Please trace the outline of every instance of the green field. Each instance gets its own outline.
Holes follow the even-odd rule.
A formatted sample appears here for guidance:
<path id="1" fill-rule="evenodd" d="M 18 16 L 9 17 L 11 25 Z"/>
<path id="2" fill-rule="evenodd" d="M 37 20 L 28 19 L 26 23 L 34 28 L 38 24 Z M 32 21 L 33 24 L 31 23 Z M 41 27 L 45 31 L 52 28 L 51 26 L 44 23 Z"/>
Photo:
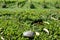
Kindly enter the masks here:
<path id="1" fill-rule="evenodd" d="M 34 39 L 32 40 L 60 40 L 60 0 L 16 0 L 18 1 L 14 0 L 12 0 L 8 1 L 10 0 L 7 0 L 3 1 L 5 0 L 0 0 L 0 36 L 0 40 L 3 40 L 1 37 L 5 38 L 3 39 L 6 40 L 29 40 L 29 38 L 26 38 L 21 35 L 24 31 L 32 30 L 33 31 L 38 31 L 40 35 L 38 36 L 34 36 Z M 48 24 L 43 23 L 43 25 L 42 25 L 38 23 L 31 25 L 31 24 L 34 20 L 38 20 L 39 19 L 43 19 L 42 20 L 50 23 Z M 45 28 L 49 30 L 49 35 L 47 35 L 47 33 L 43 31 L 43 28 Z M 51 19 L 51 17 L 55 18 L 56 19 L 58 20 Z M 4 6 L 3 8 L 4 4 L 6 4 L 5 7 Z"/>

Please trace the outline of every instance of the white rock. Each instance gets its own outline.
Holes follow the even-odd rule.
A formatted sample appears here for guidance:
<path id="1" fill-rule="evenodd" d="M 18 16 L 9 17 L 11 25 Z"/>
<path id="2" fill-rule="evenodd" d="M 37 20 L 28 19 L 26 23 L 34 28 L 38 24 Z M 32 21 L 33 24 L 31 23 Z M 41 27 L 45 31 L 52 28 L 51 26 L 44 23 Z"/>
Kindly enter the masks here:
<path id="1" fill-rule="evenodd" d="M 4 39 L 1 35 L 1 39 L 4 40 Z"/>
<path id="2" fill-rule="evenodd" d="M 0 29 L 2 29 L 1 27 Z"/>
<path id="3" fill-rule="evenodd" d="M 28 37 L 33 37 L 35 33 L 31 31 L 25 31 L 27 32 L 23 32 L 23 36 Z"/>
<path id="4" fill-rule="evenodd" d="M 46 31 L 49 36 L 49 32 L 48 29 L 44 28 L 43 31 L 44 29 L 45 33 Z"/>
<path id="5" fill-rule="evenodd" d="M 1 28 L 0 28 L 1 31 L 3 29 Z M 0 33 L 1 34 L 3 34 L 3 32 Z"/>
<path id="6" fill-rule="evenodd" d="M 44 23 L 49 24 L 51 23 L 44 21 Z"/>
<path id="7" fill-rule="evenodd" d="M 51 19 L 55 20 L 59 20 L 53 17 L 51 17 Z"/>
<path id="8" fill-rule="evenodd" d="M 35 32 L 36 36 L 39 36 L 40 35 L 39 32 Z"/>

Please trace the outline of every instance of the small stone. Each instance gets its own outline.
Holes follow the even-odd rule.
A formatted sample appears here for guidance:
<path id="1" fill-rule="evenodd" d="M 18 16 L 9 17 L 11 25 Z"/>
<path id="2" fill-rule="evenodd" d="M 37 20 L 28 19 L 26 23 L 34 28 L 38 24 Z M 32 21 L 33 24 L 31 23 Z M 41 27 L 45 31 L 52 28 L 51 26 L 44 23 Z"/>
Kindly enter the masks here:
<path id="1" fill-rule="evenodd" d="M 40 35 L 39 32 L 35 32 L 36 36 L 39 36 Z"/>
<path id="2" fill-rule="evenodd" d="M 4 40 L 4 39 L 1 35 L 1 39 Z"/>
<path id="3" fill-rule="evenodd" d="M 48 29 L 44 28 L 43 31 L 44 29 L 45 33 L 46 31 L 49 36 L 49 32 Z"/>
<path id="4" fill-rule="evenodd" d="M 27 32 L 23 32 L 23 36 L 26 37 L 33 37 L 35 33 L 31 31 L 25 31 Z"/>
<path id="5" fill-rule="evenodd" d="M 44 23 L 49 24 L 51 23 L 44 21 Z"/>
<path id="6" fill-rule="evenodd" d="M 3 32 L 0 33 L 1 34 L 3 34 Z"/>
<path id="7" fill-rule="evenodd" d="M 55 20 L 59 20 L 53 17 L 51 17 L 51 19 Z"/>

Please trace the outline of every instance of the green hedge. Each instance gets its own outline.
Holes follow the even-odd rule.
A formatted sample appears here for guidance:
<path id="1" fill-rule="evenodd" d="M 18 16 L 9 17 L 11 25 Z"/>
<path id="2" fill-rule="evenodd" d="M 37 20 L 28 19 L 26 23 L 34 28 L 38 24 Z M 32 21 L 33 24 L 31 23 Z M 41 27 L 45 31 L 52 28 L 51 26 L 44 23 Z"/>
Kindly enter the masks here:
<path id="1" fill-rule="evenodd" d="M 37 9 L 41 8 L 45 9 L 44 8 L 50 9 L 54 8 L 52 9 L 60 9 L 60 0 L 37 0 L 39 1 L 34 0 L 28 1 L 30 0 L 17 0 L 19 1 L 14 0 L 16 1 L 12 0 L 10 1 L 8 0 L 4 1 L 0 1 L 0 7 L 1 9 L 4 4 L 5 1 L 7 3 L 5 3 L 8 9 L 9 8 L 17 8 L 15 7 L 24 8 L 29 8 L 33 9 L 39 8 Z M 31 8 L 31 6 L 32 6 L 32 7 Z M 34 7 L 35 7 L 36 8 L 34 8 Z"/>
<path id="2" fill-rule="evenodd" d="M 35 9 L 35 10 L 30 9 L 28 10 L 28 9 L 19 9 L 19 10 L 18 9 L 0 9 L 0 28 L 2 28 L 2 29 L 0 29 L 0 37 L 3 36 L 5 40 L 29 40 L 28 38 L 25 38 L 21 35 L 24 31 L 27 31 L 27 30 L 32 30 L 32 31 L 39 31 L 40 34 L 40 36 L 37 37 L 38 36 L 34 37 L 34 40 L 60 40 L 60 20 L 57 20 L 57 21 L 56 20 L 53 20 L 49 18 L 50 14 L 55 14 L 56 15 L 56 18 L 59 18 L 60 16 L 59 15 L 60 15 L 60 10 L 57 9 Z M 42 18 L 45 21 L 49 22 L 50 24 L 48 25 L 47 24 L 44 24 L 44 25 L 39 25 L 39 24 L 31 25 L 32 22 L 33 22 L 34 20 L 37 20 L 39 19 Z M 49 31 L 50 32 L 50 35 L 48 35 L 44 31 L 42 31 L 43 30 L 43 28 L 47 28 Z M 43 17 L 43 16 L 45 16 Z M 42 15 L 42 16 L 41 16 Z M 48 16 L 48 17 L 47 17 Z M 2 32 L 3 32 L 3 33 Z M 2 33 L 2 34 L 1 34 Z"/>

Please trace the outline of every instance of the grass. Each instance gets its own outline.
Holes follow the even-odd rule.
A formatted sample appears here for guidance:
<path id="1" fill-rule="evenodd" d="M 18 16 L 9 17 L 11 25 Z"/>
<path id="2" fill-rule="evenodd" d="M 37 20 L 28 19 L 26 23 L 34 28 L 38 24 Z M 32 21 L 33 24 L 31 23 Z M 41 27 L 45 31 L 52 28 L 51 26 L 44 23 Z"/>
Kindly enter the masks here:
<path id="1" fill-rule="evenodd" d="M 38 31 L 40 33 L 40 36 L 39 37 L 36 36 L 36 37 L 34 37 L 35 40 L 55 40 L 56 39 L 56 40 L 60 40 L 60 38 L 59 38 L 60 36 L 59 35 L 60 35 L 60 32 L 59 31 L 60 29 L 59 25 L 60 25 L 60 23 L 59 23 L 60 21 L 58 20 L 59 21 L 51 20 L 51 19 L 48 19 L 46 18 L 47 15 L 49 15 L 49 14 L 54 14 L 54 13 L 57 13 L 57 15 L 60 15 L 60 11 L 57 9 L 55 10 L 50 9 L 48 10 L 48 9 L 41 9 L 41 10 L 37 9 L 36 10 L 31 10 L 30 8 L 29 10 L 25 10 L 24 9 L 20 11 L 17 8 L 16 10 L 12 11 L 13 9 L 4 9 L 4 10 L 0 11 L 0 15 L 2 15 L 2 16 L 0 16 L 0 28 L 3 28 L 0 30 L 0 33 L 3 32 L 2 34 L 0 34 L 1 36 L 3 36 L 6 40 L 28 40 L 28 38 L 21 37 L 21 35 L 23 32 L 31 29 L 32 31 Z M 31 22 L 33 22 L 31 21 L 32 19 L 33 21 L 37 19 L 39 19 L 40 15 L 43 15 L 44 16 L 44 18 L 42 17 L 44 21 L 46 21 L 50 23 L 49 25 L 45 24 L 44 25 L 39 25 L 37 24 L 35 26 L 34 25 L 31 25 Z M 44 31 L 42 31 L 43 30 L 43 28 L 47 28 L 49 30 L 50 34 L 49 36 Z M 39 11 L 36 11 L 36 10 L 39 10 Z M 7 15 L 7 14 L 10 14 L 10 15 Z M 29 18 L 27 19 L 27 17 Z M 30 21 L 29 19 L 31 19 Z M 32 27 L 34 27 L 33 29 Z M 1 9 L 0 10 L 1 10 Z M 17 11 L 16 11 L 17 10 Z M 58 16 L 57 16 L 58 17 Z M 46 19 L 47 19 L 47 20 Z"/>
<path id="2" fill-rule="evenodd" d="M 28 8 L 29 9 L 32 4 L 34 5 L 35 9 L 38 8 L 44 8 L 53 9 L 51 8 L 55 9 L 53 8 L 58 9 L 56 8 L 60 9 L 60 5 L 58 4 L 60 4 L 60 0 L 38 0 L 38 2 L 35 0 L 31 0 L 30 2 L 28 1 L 23 1 L 25 0 L 19 1 L 20 0 L 16 1 L 5 1 L 6 3 L 5 3 L 7 7 L 10 8 L 17 8 L 15 7 L 24 8 Z M 2 6 L 4 3 L 4 1 L 1 1 L 0 2 L 0 8 L 2 8 Z M 32 9 L 32 8 L 31 7 L 31 9 Z"/>
<path id="3" fill-rule="evenodd" d="M 8 4 L 7 2 L 7 6 L 8 6 L 8 8 L 2 8 L 2 6 L 0 6 L 0 27 L 1 29 L 0 29 L 0 40 L 2 40 L 1 37 L 3 37 L 5 40 L 29 40 L 28 38 L 25 38 L 21 35 L 24 31 L 27 31 L 27 30 L 38 31 L 40 34 L 39 36 L 34 36 L 34 39 L 33 40 L 60 40 L 60 9 L 55 7 L 55 0 L 51 0 L 51 3 L 50 3 L 51 7 L 50 6 L 48 6 L 49 4 L 46 4 L 48 6 L 48 8 L 44 8 L 42 6 L 44 4 L 43 0 L 42 0 L 41 1 L 39 0 L 39 1 L 33 0 L 32 3 L 34 5 L 35 8 L 33 9 L 30 8 L 30 3 L 29 2 L 25 2 L 25 4 L 24 5 L 22 3 L 23 7 L 17 7 L 17 6 L 13 6 L 13 5 L 17 5 L 16 2 L 13 3 L 10 3 Z M 43 25 L 37 23 L 33 25 L 30 24 L 35 20 L 37 20 L 41 18 L 43 19 L 43 21 L 49 22 L 50 24 L 45 24 L 44 22 Z M 43 28 L 45 28 L 49 30 L 49 33 L 50 33 L 48 36 L 47 33 L 44 32 L 43 30 Z M 58 18 L 58 20 L 54 20 L 54 19 L 49 18 L 51 17 L 51 15 L 57 19 Z M 50 0 L 47 0 L 47 2 L 50 2 Z M 2 4 L 2 2 L 0 4 Z M 58 3 L 59 5 L 60 3 Z M 24 3 L 24 2 L 21 2 Z M 53 16 L 54 13 L 54 16 Z M 8 1 L 7 1 L 8 2 Z M 19 1 L 20 2 L 20 1 Z M 10 4 L 10 5 L 9 5 Z M 19 4 L 20 5 L 20 4 Z M 52 5 L 51 4 L 52 4 Z M 12 6 L 13 6 L 13 7 Z M 49 8 L 50 7 L 50 8 Z"/>

